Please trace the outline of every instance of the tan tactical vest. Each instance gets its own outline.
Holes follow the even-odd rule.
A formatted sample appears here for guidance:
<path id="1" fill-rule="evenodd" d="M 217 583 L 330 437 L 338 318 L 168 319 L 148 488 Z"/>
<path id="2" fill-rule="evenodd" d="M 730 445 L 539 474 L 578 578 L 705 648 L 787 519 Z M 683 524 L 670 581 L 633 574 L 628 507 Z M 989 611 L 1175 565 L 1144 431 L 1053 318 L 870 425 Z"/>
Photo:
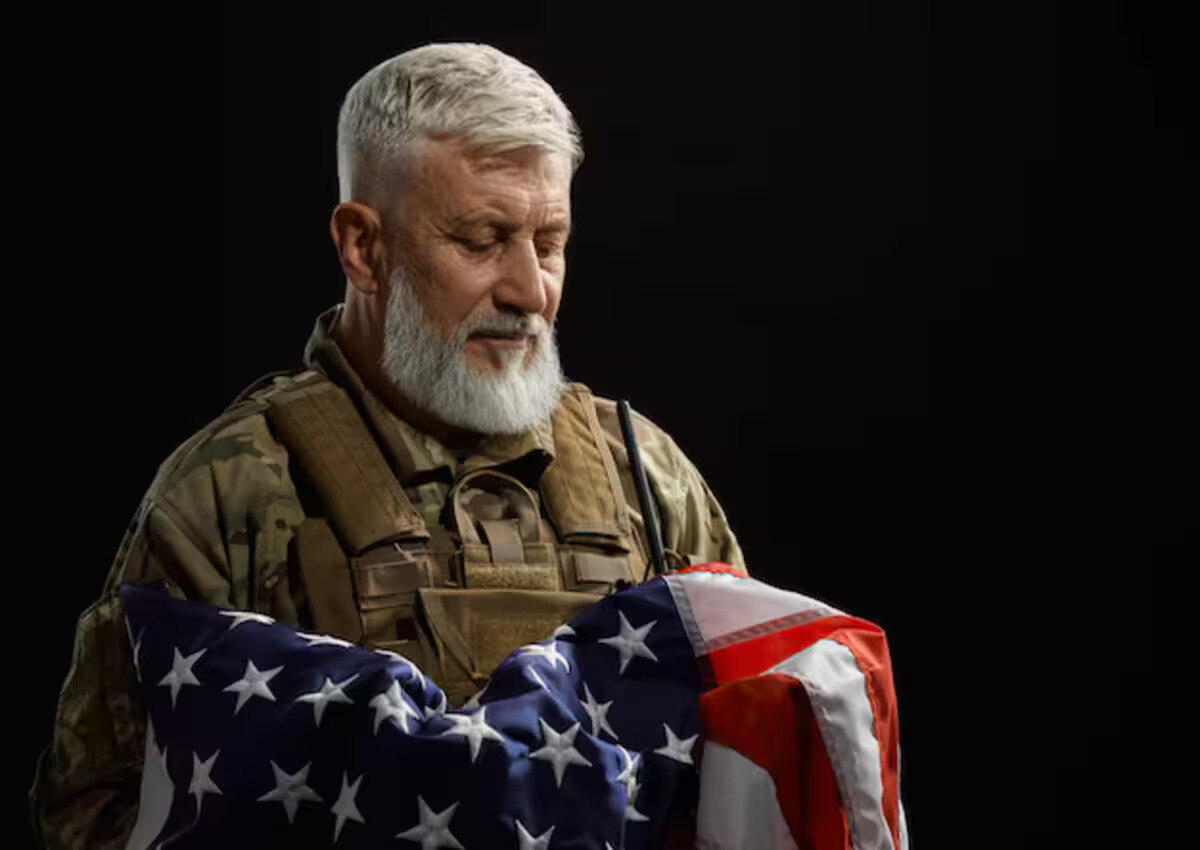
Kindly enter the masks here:
<path id="1" fill-rule="evenodd" d="M 283 389 L 264 393 L 270 426 L 314 488 L 326 515 L 307 519 L 293 537 L 290 567 L 301 575 L 313 628 L 362 645 L 397 652 L 414 661 L 441 685 L 455 706 L 477 691 L 492 671 L 513 649 L 548 637 L 555 628 L 617 586 L 642 580 L 648 557 L 644 543 L 630 521 L 617 471 L 587 386 L 571 384 L 552 420 L 555 458 L 543 474 L 538 494 L 513 476 L 491 468 L 463 473 L 450 489 L 443 515 L 449 529 L 428 526 L 407 496 L 348 393 L 318 372 L 305 372 L 286 382 Z"/>

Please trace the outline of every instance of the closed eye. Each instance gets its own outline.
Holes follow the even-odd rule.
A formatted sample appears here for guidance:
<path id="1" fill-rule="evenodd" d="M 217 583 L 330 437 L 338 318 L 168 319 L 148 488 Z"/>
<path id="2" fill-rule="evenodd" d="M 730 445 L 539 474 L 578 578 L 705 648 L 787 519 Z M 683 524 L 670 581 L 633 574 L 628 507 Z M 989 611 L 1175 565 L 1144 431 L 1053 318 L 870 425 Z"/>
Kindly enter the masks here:
<path id="1" fill-rule="evenodd" d="M 478 242 L 471 240 L 456 237 L 456 241 L 470 252 L 476 254 L 484 254 L 491 250 L 498 243 L 494 241 Z"/>

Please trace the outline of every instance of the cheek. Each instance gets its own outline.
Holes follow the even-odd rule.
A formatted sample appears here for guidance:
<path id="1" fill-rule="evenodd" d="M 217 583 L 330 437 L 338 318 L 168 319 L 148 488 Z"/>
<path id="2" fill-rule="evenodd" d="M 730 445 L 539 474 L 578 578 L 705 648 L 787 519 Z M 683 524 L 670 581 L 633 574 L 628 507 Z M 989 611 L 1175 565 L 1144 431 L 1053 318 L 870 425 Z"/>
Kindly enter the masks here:
<path id="1" fill-rule="evenodd" d="M 546 286 L 547 307 L 544 316 L 548 322 L 553 322 L 561 303 L 563 287 L 563 278 L 557 275 L 553 280 L 549 281 Z"/>
<path id="2" fill-rule="evenodd" d="M 431 317 L 435 317 L 442 329 L 452 335 L 467 316 L 479 309 L 480 302 L 488 292 L 488 278 L 482 269 L 473 267 L 460 259 L 447 257 L 433 267 L 427 292 L 428 309 Z"/>

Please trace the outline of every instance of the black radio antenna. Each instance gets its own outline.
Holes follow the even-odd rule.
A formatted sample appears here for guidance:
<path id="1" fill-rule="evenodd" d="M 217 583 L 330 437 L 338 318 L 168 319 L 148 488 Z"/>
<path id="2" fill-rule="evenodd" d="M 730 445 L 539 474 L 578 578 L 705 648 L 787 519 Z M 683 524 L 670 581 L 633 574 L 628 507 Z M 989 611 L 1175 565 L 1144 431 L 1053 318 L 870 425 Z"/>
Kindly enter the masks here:
<path id="1" fill-rule="evenodd" d="M 621 399 L 618 403 L 618 415 L 634 481 L 646 535 L 651 551 L 651 563 L 657 576 L 663 575 L 667 572 L 663 547 L 656 511 L 632 426 L 630 406 L 627 400 Z"/>

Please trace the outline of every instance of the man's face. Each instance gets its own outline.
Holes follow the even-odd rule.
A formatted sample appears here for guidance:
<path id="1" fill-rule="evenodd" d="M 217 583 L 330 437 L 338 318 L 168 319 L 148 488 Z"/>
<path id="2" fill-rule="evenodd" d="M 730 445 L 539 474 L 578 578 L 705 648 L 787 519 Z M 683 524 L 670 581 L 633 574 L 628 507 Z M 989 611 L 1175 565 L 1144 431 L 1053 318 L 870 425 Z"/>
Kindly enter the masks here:
<path id="1" fill-rule="evenodd" d="M 570 174 L 568 158 L 531 147 L 488 157 L 468 153 L 459 142 L 431 141 L 408 163 L 403 191 L 388 227 L 393 263 L 389 278 L 382 367 L 400 393 L 446 422 L 483 433 L 518 432 L 548 417 L 556 405 L 563 381 L 553 333 L 565 272 L 565 249 L 570 222 L 569 190 Z"/>

